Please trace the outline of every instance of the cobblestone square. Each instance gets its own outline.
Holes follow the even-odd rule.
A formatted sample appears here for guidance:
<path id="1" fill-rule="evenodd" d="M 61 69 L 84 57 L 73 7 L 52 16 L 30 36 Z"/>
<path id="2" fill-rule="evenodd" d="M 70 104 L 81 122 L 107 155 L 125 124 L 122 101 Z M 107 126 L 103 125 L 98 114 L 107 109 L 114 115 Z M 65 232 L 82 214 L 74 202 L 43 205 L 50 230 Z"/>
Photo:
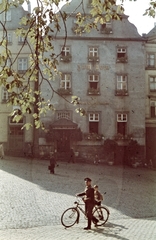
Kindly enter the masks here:
<path id="1" fill-rule="evenodd" d="M 55 175 L 49 174 L 48 168 L 49 162 L 47 161 L 29 160 L 11 157 L 7 157 L 0 161 L 0 240 L 26 240 L 75 239 L 94 239 L 98 239 L 143 240 L 156 240 L 156 172 L 145 168 L 132 168 L 120 166 L 94 165 L 82 163 L 70 163 L 60 162 L 58 167 L 55 168 Z M 104 195 L 104 199 L 103 204 L 109 208 L 110 212 L 110 216 L 108 221 L 105 226 L 96 228 L 93 225 L 92 230 L 84 232 L 83 227 L 86 226 L 86 221 L 82 215 L 79 223 L 66 230 L 61 224 L 60 218 L 64 210 L 74 205 L 75 198 L 75 194 L 85 189 L 83 180 L 86 176 L 91 178 L 93 184 L 97 184 L 100 190 Z"/>

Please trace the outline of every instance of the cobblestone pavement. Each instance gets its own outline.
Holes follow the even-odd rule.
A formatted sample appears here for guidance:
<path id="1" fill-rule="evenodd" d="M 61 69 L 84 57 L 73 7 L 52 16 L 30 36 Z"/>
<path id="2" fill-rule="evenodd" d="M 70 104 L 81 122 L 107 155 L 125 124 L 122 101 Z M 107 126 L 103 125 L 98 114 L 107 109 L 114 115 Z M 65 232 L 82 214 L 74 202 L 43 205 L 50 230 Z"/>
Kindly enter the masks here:
<path id="1" fill-rule="evenodd" d="M 121 166 L 94 165 L 81 163 L 69 164 L 62 161 L 55 169 L 56 175 L 49 174 L 48 167 L 48 161 L 27 160 L 19 158 L 7 157 L 0 161 L 0 240 L 48 240 L 53 239 L 60 240 L 64 239 L 68 240 L 72 239 L 93 240 L 98 239 L 141 240 L 156 240 L 156 171 L 143 168 L 139 168 L 135 169 Z M 84 183 L 83 179 L 87 176 L 92 178 L 93 184 L 97 184 L 102 193 L 106 192 L 103 204 L 109 208 L 110 212 L 110 216 L 108 221 L 105 226 L 96 228 L 93 225 L 92 230 L 84 231 L 83 228 L 86 224 L 86 221 L 82 215 L 79 223 L 66 230 L 61 224 L 60 218 L 63 211 L 69 207 L 73 206 L 75 199 L 74 195 L 84 189 Z"/>

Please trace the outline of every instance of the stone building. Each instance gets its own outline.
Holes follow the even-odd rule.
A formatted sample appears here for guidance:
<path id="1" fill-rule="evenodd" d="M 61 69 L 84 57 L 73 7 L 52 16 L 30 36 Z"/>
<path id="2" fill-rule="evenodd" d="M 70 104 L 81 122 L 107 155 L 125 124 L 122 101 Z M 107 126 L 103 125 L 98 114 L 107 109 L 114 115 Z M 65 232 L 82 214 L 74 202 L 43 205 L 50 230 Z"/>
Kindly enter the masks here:
<path id="1" fill-rule="evenodd" d="M 33 136 L 32 129 L 28 131 L 22 130 L 21 129 L 23 125 L 26 121 L 31 121 L 31 116 L 26 116 L 18 123 L 13 122 L 10 114 L 13 109 L 17 109 L 17 106 L 7 106 L 8 93 L 2 84 L 0 87 L 0 142 L 4 144 L 5 153 L 20 156 L 18 155 L 23 155 L 24 150 L 27 143 L 32 142 Z M 0 26 L 0 42 L 4 37 L 7 40 L 9 48 L 12 53 L 11 59 L 8 59 L 6 65 L 9 68 L 13 62 L 12 67 L 22 76 L 28 68 L 29 51 L 26 43 L 23 48 L 24 37 L 19 36 L 18 38 L 14 31 L 22 25 L 19 24 L 22 17 L 28 14 L 28 12 L 24 10 L 22 6 L 17 8 L 12 6 L 8 11 L 0 14 L 0 21 L 4 24 L 7 31 L 7 36 L 5 36 L 5 31 L 4 31 L 1 23 Z M 0 54 L 3 55 L 6 50 L 0 45 Z M 21 52 L 17 57 L 17 54 L 21 48 Z M 0 3 L 1 4 L 6 0 L 1 0 Z"/>
<path id="2" fill-rule="evenodd" d="M 156 26 L 154 26 L 154 28 L 147 34 L 143 36 L 146 38 L 145 50 L 146 48 L 146 65 L 145 69 L 146 69 L 145 73 L 146 89 L 146 120 L 146 155 L 147 161 L 150 165 L 150 160 L 152 160 L 153 165 L 156 166 L 156 150 L 155 146 L 156 140 Z"/>
<path id="3" fill-rule="evenodd" d="M 75 12 L 74 9 L 79 5 L 79 1 L 73 1 L 68 5 L 63 7 L 61 11 L 65 10 L 69 15 L 67 22 L 67 29 L 64 28 L 63 23 L 61 30 L 57 33 L 55 41 L 55 46 L 57 53 L 63 52 L 59 57 L 59 71 L 62 73 L 53 84 L 54 89 L 64 98 L 60 98 L 55 92 L 51 101 L 56 110 L 54 114 L 49 114 L 43 120 L 49 129 L 49 134 L 44 135 L 42 132 L 40 138 L 40 145 L 48 144 L 61 155 L 65 156 L 72 148 L 84 158 L 91 159 L 98 152 L 100 158 L 103 158 L 103 144 L 106 139 L 114 139 L 119 146 L 116 158 L 119 162 L 126 161 L 125 150 L 131 139 L 136 140 L 141 147 L 142 159 L 144 158 L 145 151 L 145 52 L 144 45 L 145 39 L 139 35 L 135 26 L 128 21 L 128 16 L 124 15 L 122 21 L 112 21 L 99 26 L 99 31 L 93 30 L 89 33 L 85 33 L 82 28 L 82 34 L 76 34 L 75 29 L 76 25 L 75 20 L 75 16 L 77 12 L 82 12 L 81 5 Z M 41 89 L 45 99 L 49 99 L 51 95 L 48 84 L 44 84 Z M 79 96 L 79 104 L 75 107 L 71 102 L 71 96 Z M 90 9 L 90 1 L 85 1 L 83 6 L 87 14 Z M 85 115 L 81 116 L 74 110 L 78 107 L 85 110 Z M 67 30 L 67 38 L 65 43 L 65 34 Z"/>

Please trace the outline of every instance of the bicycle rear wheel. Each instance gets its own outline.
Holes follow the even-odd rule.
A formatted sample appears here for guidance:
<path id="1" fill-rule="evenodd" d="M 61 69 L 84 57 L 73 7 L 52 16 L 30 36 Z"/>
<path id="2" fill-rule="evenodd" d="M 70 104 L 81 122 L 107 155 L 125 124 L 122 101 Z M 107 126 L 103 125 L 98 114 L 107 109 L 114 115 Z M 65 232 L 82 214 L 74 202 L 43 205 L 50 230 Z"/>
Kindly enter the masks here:
<path id="1" fill-rule="evenodd" d="M 72 226 L 77 222 L 79 217 L 79 213 L 77 209 L 73 207 L 71 207 L 64 211 L 61 217 L 61 221 L 62 225 L 66 227 L 67 228 Z"/>
<path id="2" fill-rule="evenodd" d="M 93 211 L 93 215 L 98 221 L 97 226 L 101 226 L 105 224 L 107 221 L 109 217 L 109 213 L 110 214 L 108 209 L 106 207 L 100 206 L 99 207 L 95 207 L 95 210 Z"/>

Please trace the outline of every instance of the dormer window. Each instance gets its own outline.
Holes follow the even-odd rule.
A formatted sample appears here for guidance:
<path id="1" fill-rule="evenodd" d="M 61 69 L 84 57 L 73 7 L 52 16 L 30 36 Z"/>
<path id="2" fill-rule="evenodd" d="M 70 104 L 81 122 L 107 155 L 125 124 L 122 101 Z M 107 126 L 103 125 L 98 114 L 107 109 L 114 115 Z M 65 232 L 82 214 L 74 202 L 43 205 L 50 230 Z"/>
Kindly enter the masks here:
<path id="1" fill-rule="evenodd" d="M 103 24 L 101 24 L 101 33 L 108 34 L 112 34 L 113 33 L 112 30 L 112 22 L 110 21 L 108 22 L 107 22 Z"/>

